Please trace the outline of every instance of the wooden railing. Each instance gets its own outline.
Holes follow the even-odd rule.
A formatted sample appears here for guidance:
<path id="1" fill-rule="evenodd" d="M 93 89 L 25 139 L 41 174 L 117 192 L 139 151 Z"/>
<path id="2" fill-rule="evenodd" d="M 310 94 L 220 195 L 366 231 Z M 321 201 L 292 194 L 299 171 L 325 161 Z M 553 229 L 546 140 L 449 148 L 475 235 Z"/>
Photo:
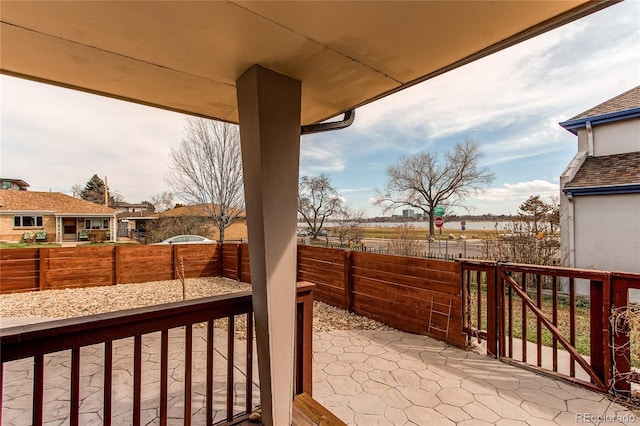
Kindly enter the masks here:
<path id="1" fill-rule="evenodd" d="M 194 379 L 203 378 L 204 418 L 200 420 L 211 426 L 217 419 L 219 424 L 233 424 L 246 418 L 256 406 L 253 375 L 254 364 L 252 306 L 251 293 L 238 293 L 135 309 L 8 328 L 0 330 L 0 358 L 2 365 L 0 372 L 0 393 L 5 396 L 5 382 L 10 374 L 10 363 L 25 359 L 33 359 L 33 370 L 26 375 L 33 377 L 31 402 L 32 408 L 31 425 L 41 425 L 47 419 L 45 409 L 45 385 L 46 369 L 51 361 L 49 355 L 63 351 L 70 354 L 68 381 L 66 386 L 58 387 L 54 391 L 68 390 L 68 413 L 69 425 L 85 424 L 89 419 L 81 420 L 80 404 L 85 384 L 95 391 L 96 383 L 81 380 L 83 356 L 87 350 L 99 351 L 94 345 L 101 346 L 102 356 L 92 353 L 89 357 L 94 366 L 98 357 L 102 359 L 102 401 L 100 413 L 104 425 L 110 425 L 114 414 L 114 394 L 121 393 L 114 390 L 114 366 L 123 359 L 122 353 L 132 353 L 132 400 L 125 410 L 131 412 L 131 425 L 141 425 L 143 418 L 142 404 L 150 399 L 149 394 L 154 387 L 143 381 L 158 373 L 159 387 L 157 394 L 159 419 L 161 425 L 167 425 L 170 397 L 175 398 L 175 383 L 169 384 L 169 367 L 175 373 L 176 366 L 174 356 L 169 358 L 170 339 L 180 336 L 184 350 L 181 359 L 184 363 L 182 391 L 178 396 L 182 403 L 184 425 L 190 425 L 193 413 Z M 298 302 L 296 364 L 296 391 L 311 393 L 311 362 L 313 284 L 301 283 L 298 287 Z M 215 358 L 219 359 L 226 358 L 226 372 L 221 375 L 226 391 L 222 410 L 213 397 L 220 391 L 214 387 Z M 143 337 L 146 345 L 150 340 L 159 344 L 159 372 L 148 366 L 149 353 L 143 356 Z M 235 345 L 235 317 L 245 316 L 246 349 L 238 351 Z M 194 329 L 199 329 L 201 323 L 205 333 L 198 333 L 197 339 L 204 340 L 203 356 L 205 365 L 194 364 Z M 227 336 L 221 344 L 214 344 L 214 320 L 226 320 Z M 234 354 L 244 352 L 244 359 L 238 362 Z M 244 400 L 238 391 L 238 385 L 244 389 Z M 237 381 L 238 372 L 245 378 Z M 2 422 L 2 407 L 0 407 L 0 425 Z M 53 382 L 61 381 L 58 376 Z M 11 402 L 5 398 L 5 405 Z"/>

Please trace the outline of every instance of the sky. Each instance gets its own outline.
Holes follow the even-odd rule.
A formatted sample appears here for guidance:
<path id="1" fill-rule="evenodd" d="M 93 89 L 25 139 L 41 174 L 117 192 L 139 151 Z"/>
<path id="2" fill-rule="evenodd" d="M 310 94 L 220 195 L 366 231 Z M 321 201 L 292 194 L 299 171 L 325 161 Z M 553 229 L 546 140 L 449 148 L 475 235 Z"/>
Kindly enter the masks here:
<path id="1" fill-rule="evenodd" d="M 376 190 L 384 190 L 386 181 L 385 170 L 404 156 L 427 152 L 441 155 L 466 138 L 479 143 L 483 154 L 479 164 L 495 173 L 495 179 L 486 189 L 468 198 L 468 210 L 457 209 L 446 213 L 471 214 L 513 214 L 530 195 L 555 196 L 559 194 L 559 176 L 576 152 L 577 138 L 557 124 L 640 84 L 640 0 L 627 0 L 557 29 L 357 109 L 355 124 L 344 130 L 301 137 L 300 175 L 313 176 L 326 172 L 342 198 L 353 208 L 366 210 L 369 216 L 400 214 L 402 210 L 386 211 L 372 203 Z M 95 174 L 108 178 L 109 187 L 120 192 L 127 202 L 138 203 L 170 189 L 165 180 L 170 150 L 180 142 L 186 117 L 181 114 L 0 75 L 0 176 L 25 180 L 33 191 L 55 191 L 70 194 L 73 185 L 83 185 Z"/>

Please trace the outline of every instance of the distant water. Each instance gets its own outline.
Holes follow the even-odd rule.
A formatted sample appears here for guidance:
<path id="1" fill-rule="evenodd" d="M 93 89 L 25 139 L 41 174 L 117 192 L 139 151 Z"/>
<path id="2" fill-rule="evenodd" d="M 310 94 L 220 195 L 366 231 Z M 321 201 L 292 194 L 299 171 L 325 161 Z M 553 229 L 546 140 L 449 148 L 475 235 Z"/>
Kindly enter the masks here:
<path id="1" fill-rule="evenodd" d="M 465 228 L 467 230 L 486 230 L 505 229 L 503 228 L 511 222 L 500 222 L 478 221 L 466 221 Z M 401 224 L 397 222 L 369 222 L 364 224 L 361 226 L 370 227 L 395 227 Z M 456 229 L 460 230 L 462 225 L 460 221 L 452 221 L 450 222 L 445 222 L 444 229 Z M 416 228 L 429 228 L 429 221 L 421 221 L 419 222 L 408 222 Z"/>
<path id="2" fill-rule="evenodd" d="M 501 230 L 505 228 L 510 222 L 503 221 L 499 222 L 483 221 L 466 221 L 465 230 L 486 230 L 488 231 L 497 229 Z M 392 227 L 396 227 L 402 224 L 402 222 L 365 222 L 360 226 L 367 227 L 382 227 L 387 228 Z M 451 221 L 449 222 L 445 222 L 443 229 L 455 230 L 461 230 L 461 221 Z M 417 221 L 415 222 L 407 222 L 416 228 L 429 228 L 429 221 Z M 324 226 L 328 227 L 332 227 L 336 225 L 336 223 L 329 222 Z M 304 223 L 298 223 L 299 227 L 305 228 Z"/>

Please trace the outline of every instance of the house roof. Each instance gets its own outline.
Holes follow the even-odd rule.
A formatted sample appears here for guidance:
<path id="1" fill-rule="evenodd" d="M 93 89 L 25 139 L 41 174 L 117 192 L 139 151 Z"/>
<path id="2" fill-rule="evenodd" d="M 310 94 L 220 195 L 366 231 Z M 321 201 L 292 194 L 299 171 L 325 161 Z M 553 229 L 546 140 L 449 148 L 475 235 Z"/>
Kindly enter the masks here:
<path id="1" fill-rule="evenodd" d="M 160 217 L 170 217 L 187 216 L 208 217 L 209 215 L 206 210 L 204 205 L 195 205 L 178 207 L 173 209 L 167 210 L 161 213 L 160 212 Z M 244 216 L 243 212 L 239 212 L 239 216 Z M 236 211 L 235 209 L 229 209 L 231 210 Z M 209 203 L 209 208 L 211 205 Z"/>
<path id="2" fill-rule="evenodd" d="M 59 214 L 73 214 L 94 215 L 98 214 L 109 215 L 115 215 L 115 210 L 101 205 L 56 192 L 17 191 L 7 190 L 0 190 L 0 213 L 5 212 L 43 212 Z"/>
<path id="3" fill-rule="evenodd" d="M 636 117 L 640 117 L 640 85 L 629 90 L 594 107 L 587 110 L 564 122 L 560 123 L 561 126 L 575 134 L 577 133 L 577 129 L 585 127 L 588 121 L 593 125 L 602 124 Z"/>
<path id="4" fill-rule="evenodd" d="M 7 181 L 12 182 L 19 186 L 23 188 L 26 188 L 30 186 L 28 183 L 23 180 L 19 179 L 7 178 L 0 178 L 0 181 L 4 182 Z"/>
<path id="5" fill-rule="evenodd" d="M 610 192 L 614 190 L 617 192 L 627 189 L 632 189 L 635 193 L 640 185 L 640 152 L 625 153 L 602 156 L 591 156 L 586 159 L 572 180 L 565 185 L 565 191 L 576 192 L 575 189 L 589 189 L 591 193 L 595 189 L 606 192 Z"/>
<path id="6" fill-rule="evenodd" d="M 116 202 L 114 205 L 115 208 L 148 208 L 149 206 L 148 204 L 144 203 L 136 203 L 120 202 Z"/>
<path id="7" fill-rule="evenodd" d="M 100 1 L 73 2 L 59 1 L 0 1 L 0 35 L 2 42 L 0 69 L 3 73 L 191 114 L 238 123 L 236 81 L 252 66 L 257 64 L 302 82 L 302 104 L 301 125 L 316 123 L 438 75 L 616 3 L 598 0 L 528 1 L 244 1 L 223 1 L 190 2 Z"/>

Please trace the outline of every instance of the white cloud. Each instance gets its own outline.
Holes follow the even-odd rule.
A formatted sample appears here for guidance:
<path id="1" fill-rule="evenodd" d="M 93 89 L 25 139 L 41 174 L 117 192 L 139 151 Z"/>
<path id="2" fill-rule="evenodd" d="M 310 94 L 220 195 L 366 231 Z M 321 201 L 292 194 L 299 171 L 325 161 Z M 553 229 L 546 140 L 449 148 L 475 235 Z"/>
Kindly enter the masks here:
<path id="1" fill-rule="evenodd" d="M 559 184 L 550 182 L 543 180 L 533 180 L 528 182 L 506 183 L 501 187 L 491 188 L 477 192 L 472 198 L 476 200 L 501 201 L 523 201 L 533 195 L 539 195 L 543 197 L 557 197 L 559 194 Z"/>
<path id="2" fill-rule="evenodd" d="M 345 159 L 339 142 L 333 139 L 324 139 L 311 136 L 307 137 L 301 139 L 300 165 L 300 175 L 309 175 L 314 176 L 323 173 L 339 172 L 345 169 Z"/>
<path id="3" fill-rule="evenodd" d="M 2 75 L 2 174 L 8 176 L 26 180 L 34 191 L 56 191 L 70 193 L 72 184 L 84 184 L 94 173 L 103 178 L 108 175 L 109 186 L 121 192 L 129 202 L 137 202 L 147 199 L 153 194 L 167 190 L 163 177 L 167 166 L 169 149 L 180 141 L 184 115 L 153 108 L 10 77 Z"/>
<path id="4" fill-rule="evenodd" d="M 466 133 L 475 129 L 492 130 L 506 127 L 523 119 L 544 121 L 550 115 L 564 120 L 638 84 L 638 41 L 637 23 L 634 36 L 629 37 L 629 24 L 626 34 L 620 35 L 611 30 L 611 21 L 605 15 L 589 17 L 591 20 L 580 20 L 427 81 L 362 108 L 358 112 L 358 127 L 364 131 L 378 132 L 392 129 L 396 134 L 431 140 Z M 638 4 L 627 6 L 633 14 L 638 12 Z M 555 122 L 553 132 L 561 131 Z M 601 84 L 605 75 L 608 84 Z M 607 9 L 595 15 L 608 13 Z"/>

